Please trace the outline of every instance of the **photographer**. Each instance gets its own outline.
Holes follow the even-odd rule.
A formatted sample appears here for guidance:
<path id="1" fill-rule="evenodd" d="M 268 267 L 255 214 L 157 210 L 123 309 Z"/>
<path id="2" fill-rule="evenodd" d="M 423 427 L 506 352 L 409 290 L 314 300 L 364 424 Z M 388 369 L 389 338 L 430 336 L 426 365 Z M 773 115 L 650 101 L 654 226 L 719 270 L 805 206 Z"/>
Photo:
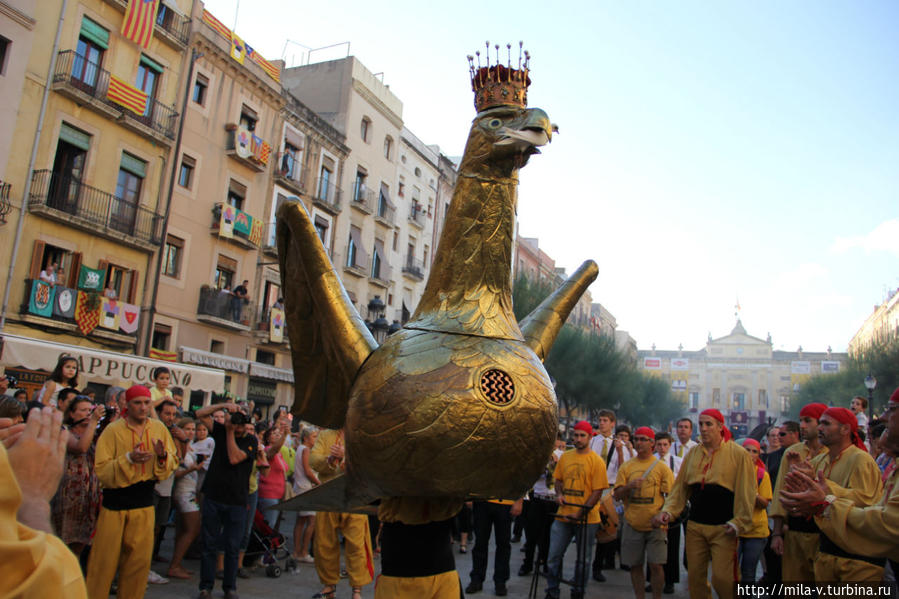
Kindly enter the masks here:
<path id="1" fill-rule="evenodd" d="M 236 585 L 239 545 L 245 528 L 250 472 L 259 447 L 256 438 L 246 434 L 247 415 L 239 410 L 237 405 L 231 402 L 207 406 L 197 411 L 196 416 L 206 426 L 215 442 L 215 447 L 203 485 L 202 522 L 203 550 L 201 566 L 200 599 L 211 598 L 214 585 L 216 552 L 224 551 L 224 579 L 222 585 L 226 599 L 237 598 Z M 224 409 L 230 414 L 223 425 L 213 421 L 212 413 Z"/>

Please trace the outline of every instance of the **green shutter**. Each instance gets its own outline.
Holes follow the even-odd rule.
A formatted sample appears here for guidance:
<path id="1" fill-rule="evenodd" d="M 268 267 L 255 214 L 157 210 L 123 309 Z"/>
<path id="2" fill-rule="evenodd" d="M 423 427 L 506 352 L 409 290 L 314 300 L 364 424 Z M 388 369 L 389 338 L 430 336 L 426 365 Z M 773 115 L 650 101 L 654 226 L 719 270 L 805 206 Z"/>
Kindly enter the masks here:
<path id="1" fill-rule="evenodd" d="M 158 74 L 162 73 L 164 69 L 163 66 L 145 55 L 141 55 L 140 63 L 145 66 L 154 71 Z"/>
<path id="2" fill-rule="evenodd" d="M 59 139 L 85 151 L 89 151 L 91 137 L 90 135 L 75 128 L 63 122 L 60 131 Z"/>
<path id="3" fill-rule="evenodd" d="M 105 50 L 108 49 L 109 43 L 109 31 L 87 17 L 83 17 L 80 35 L 96 44 Z"/>
<path id="4" fill-rule="evenodd" d="M 123 151 L 121 163 L 121 168 L 141 178 L 145 178 L 147 163 Z"/>

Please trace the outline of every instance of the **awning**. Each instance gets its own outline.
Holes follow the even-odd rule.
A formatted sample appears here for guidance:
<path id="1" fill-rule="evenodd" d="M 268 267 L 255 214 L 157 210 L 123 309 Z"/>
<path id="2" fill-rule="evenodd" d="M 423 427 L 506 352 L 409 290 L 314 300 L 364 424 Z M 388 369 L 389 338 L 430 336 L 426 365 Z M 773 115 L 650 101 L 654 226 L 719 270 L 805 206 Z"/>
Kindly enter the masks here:
<path id="1" fill-rule="evenodd" d="M 277 381 L 282 381 L 292 383 L 294 382 L 293 370 L 278 368 L 257 362 L 250 362 L 249 375 Z"/>
<path id="2" fill-rule="evenodd" d="M 180 363 L 151 359 L 143 356 L 131 355 L 8 334 L 3 334 L 0 338 L 2 345 L 0 349 L 0 365 L 52 372 L 61 356 L 66 355 L 78 359 L 83 382 L 97 382 L 114 385 L 123 383 L 132 384 L 151 384 L 151 372 L 157 367 L 167 367 L 172 375 L 171 386 L 207 391 L 222 392 L 224 388 L 224 372 L 218 369 L 189 366 Z"/>
<path id="3" fill-rule="evenodd" d="M 184 346 L 180 346 L 181 358 L 183 361 L 241 373 L 248 373 L 251 361 L 212 352 Z"/>

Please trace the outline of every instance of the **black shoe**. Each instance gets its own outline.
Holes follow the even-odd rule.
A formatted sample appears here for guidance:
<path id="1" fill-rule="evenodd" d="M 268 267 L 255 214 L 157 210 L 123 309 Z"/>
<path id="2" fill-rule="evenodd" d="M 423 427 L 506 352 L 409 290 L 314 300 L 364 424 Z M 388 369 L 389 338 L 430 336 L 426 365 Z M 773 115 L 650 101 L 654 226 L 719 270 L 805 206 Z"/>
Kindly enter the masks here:
<path id="1" fill-rule="evenodd" d="M 518 572 L 519 577 L 520 576 L 525 576 L 531 573 L 532 571 L 532 566 L 531 566 L 527 564 L 522 564 Z"/>
<path id="2" fill-rule="evenodd" d="M 466 593 L 471 594 L 476 593 L 481 591 L 483 587 L 481 582 L 477 581 L 471 581 L 465 590 Z"/>
<path id="3" fill-rule="evenodd" d="M 511 537 L 511 542 L 514 543 L 519 543 L 521 540 L 521 535 L 516 535 Z"/>
<path id="4" fill-rule="evenodd" d="M 571 591 L 571 599 L 584 599 L 584 593 L 575 591 Z"/>
<path id="5" fill-rule="evenodd" d="M 232 590 L 229 590 L 224 592 L 224 599 L 239 599 L 239 597 L 236 591 Z"/>
<path id="6" fill-rule="evenodd" d="M 245 568 L 241 567 L 239 567 L 237 571 L 237 577 L 244 579 L 248 579 L 250 578 L 250 574 Z"/>
<path id="7" fill-rule="evenodd" d="M 645 588 L 646 593 L 647 592 L 651 592 L 652 590 L 652 586 L 651 584 L 647 584 Z"/>
<path id="8" fill-rule="evenodd" d="M 508 596 L 508 591 L 506 585 L 503 583 L 498 583 L 495 587 L 495 595 L 500 596 Z"/>
<path id="9" fill-rule="evenodd" d="M 197 597 L 197 599 L 212 599 L 212 595 L 211 591 L 205 589 L 200 591 Z"/>
<path id="10" fill-rule="evenodd" d="M 666 594 L 674 594 L 675 590 L 673 584 L 666 584 L 663 589 L 663 593 Z"/>
<path id="11" fill-rule="evenodd" d="M 625 571 L 629 571 L 631 570 L 630 566 L 629 566 L 622 564 L 621 563 L 620 568 L 621 570 Z"/>
<path id="12" fill-rule="evenodd" d="M 598 582 L 606 582 L 606 578 L 603 574 L 602 572 L 597 570 L 593 572 L 593 579 Z"/>

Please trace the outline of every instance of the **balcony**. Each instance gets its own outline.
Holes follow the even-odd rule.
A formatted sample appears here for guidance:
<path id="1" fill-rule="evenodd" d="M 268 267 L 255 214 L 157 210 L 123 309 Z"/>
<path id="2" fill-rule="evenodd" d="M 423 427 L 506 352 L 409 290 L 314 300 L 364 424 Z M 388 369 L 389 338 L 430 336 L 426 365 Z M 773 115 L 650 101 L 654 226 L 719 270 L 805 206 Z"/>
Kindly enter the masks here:
<path id="1" fill-rule="evenodd" d="M 371 262 L 370 257 L 360 246 L 355 249 L 355 259 L 353 260 L 348 259 L 344 263 L 344 272 L 345 272 L 359 278 L 363 278 L 368 276 Z"/>
<path id="2" fill-rule="evenodd" d="M 395 224 L 395 208 L 387 204 L 386 201 L 380 200 L 377 212 L 375 215 L 375 222 L 383 225 L 392 229 Z"/>
<path id="3" fill-rule="evenodd" d="M 152 98 L 147 98 L 147 107 L 143 115 L 137 114 L 115 103 L 107 97 L 109 86 L 110 73 L 73 51 L 67 50 L 58 54 L 53 80 L 52 89 L 81 105 L 89 108 L 102 115 L 107 117 L 140 134 L 169 147 L 174 141 L 178 114 L 173 107 L 167 106 Z"/>
<path id="4" fill-rule="evenodd" d="M 297 194 L 303 194 L 305 191 L 305 171 L 303 171 L 302 166 L 297 160 L 295 154 L 291 152 L 282 152 L 277 155 L 275 163 L 274 176 L 275 182 L 289 189 Z"/>
<path id="5" fill-rule="evenodd" d="M 376 199 L 375 191 L 368 189 L 366 185 L 357 183 L 354 187 L 353 196 L 351 205 L 365 214 L 370 214 L 373 212 Z"/>
<path id="6" fill-rule="evenodd" d="M 424 280 L 425 274 L 425 268 L 422 261 L 416 260 L 409 255 L 402 269 L 403 274 L 409 278 L 416 281 L 420 281 Z"/>
<path id="7" fill-rule="evenodd" d="M 189 40 L 190 26 L 190 18 L 178 14 L 160 2 L 159 11 L 154 29 L 154 34 L 177 50 L 182 50 L 186 48 Z M 128 4 L 127 0 L 104 0 L 109 4 L 119 9 L 124 13 Z"/>
<path id="8" fill-rule="evenodd" d="M 77 296 L 77 290 L 58 285 L 50 291 L 49 297 L 31 299 L 34 291 L 33 279 L 27 278 L 25 281 L 23 301 L 20 307 L 19 317 L 22 322 L 45 331 L 56 332 L 64 332 L 77 337 L 83 336 L 74 317 L 74 307 Z M 117 303 L 120 313 L 118 318 L 107 319 L 101 315 L 98 325 L 87 336 L 94 339 L 102 339 L 104 343 L 123 348 L 133 348 L 137 340 L 137 330 L 130 333 L 121 330 L 123 311 L 122 301 Z M 73 307 L 63 314 L 56 302 L 57 294 L 67 293 L 71 299 L 70 303 L 60 300 L 60 304 L 67 303 Z M 136 305 L 131 308 L 138 311 L 135 317 L 139 323 L 140 313 Z"/>
<path id="9" fill-rule="evenodd" d="M 85 184 L 69 174 L 54 173 L 48 170 L 36 170 L 33 175 L 28 202 L 29 211 L 106 238 L 142 250 L 153 251 L 160 245 L 163 217 L 149 209 Z"/>
<path id="10" fill-rule="evenodd" d="M 315 192 L 312 195 L 313 203 L 332 215 L 337 215 L 340 211 L 342 194 L 342 190 L 331 181 L 330 178 L 322 178 L 320 177 L 316 180 L 314 188 Z"/>
<path id="11" fill-rule="evenodd" d="M 410 209 L 409 218 L 408 217 L 409 222 L 416 226 L 420 229 L 424 228 L 425 224 L 425 219 L 426 217 L 422 208 L 420 204 L 413 204 L 412 208 Z"/>
<path id="12" fill-rule="evenodd" d="M 262 221 L 243 211 L 220 202 L 214 205 L 212 211 L 213 217 L 210 232 L 214 235 L 232 242 L 246 249 L 258 249 L 264 242 L 266 224 Z"/>
<path id="13" fill-rule="evenodd" d="M 252 323 L 251 319 L 256 310 L 254 304 L 241 301 L 227 291 L 204 285 L 200 289 L 197 316 L 198 320 L 233 330 L 250 332 Z"/>
<path id="14" fill-rule="evenodd" d="M 253 133 L 235 123 L 229 123 L 224 126 L 227 132 L 226 147 L 226 153 L 238 162 L 258 172 L 264 172 L 271 156 L 271 146 Z"/>

